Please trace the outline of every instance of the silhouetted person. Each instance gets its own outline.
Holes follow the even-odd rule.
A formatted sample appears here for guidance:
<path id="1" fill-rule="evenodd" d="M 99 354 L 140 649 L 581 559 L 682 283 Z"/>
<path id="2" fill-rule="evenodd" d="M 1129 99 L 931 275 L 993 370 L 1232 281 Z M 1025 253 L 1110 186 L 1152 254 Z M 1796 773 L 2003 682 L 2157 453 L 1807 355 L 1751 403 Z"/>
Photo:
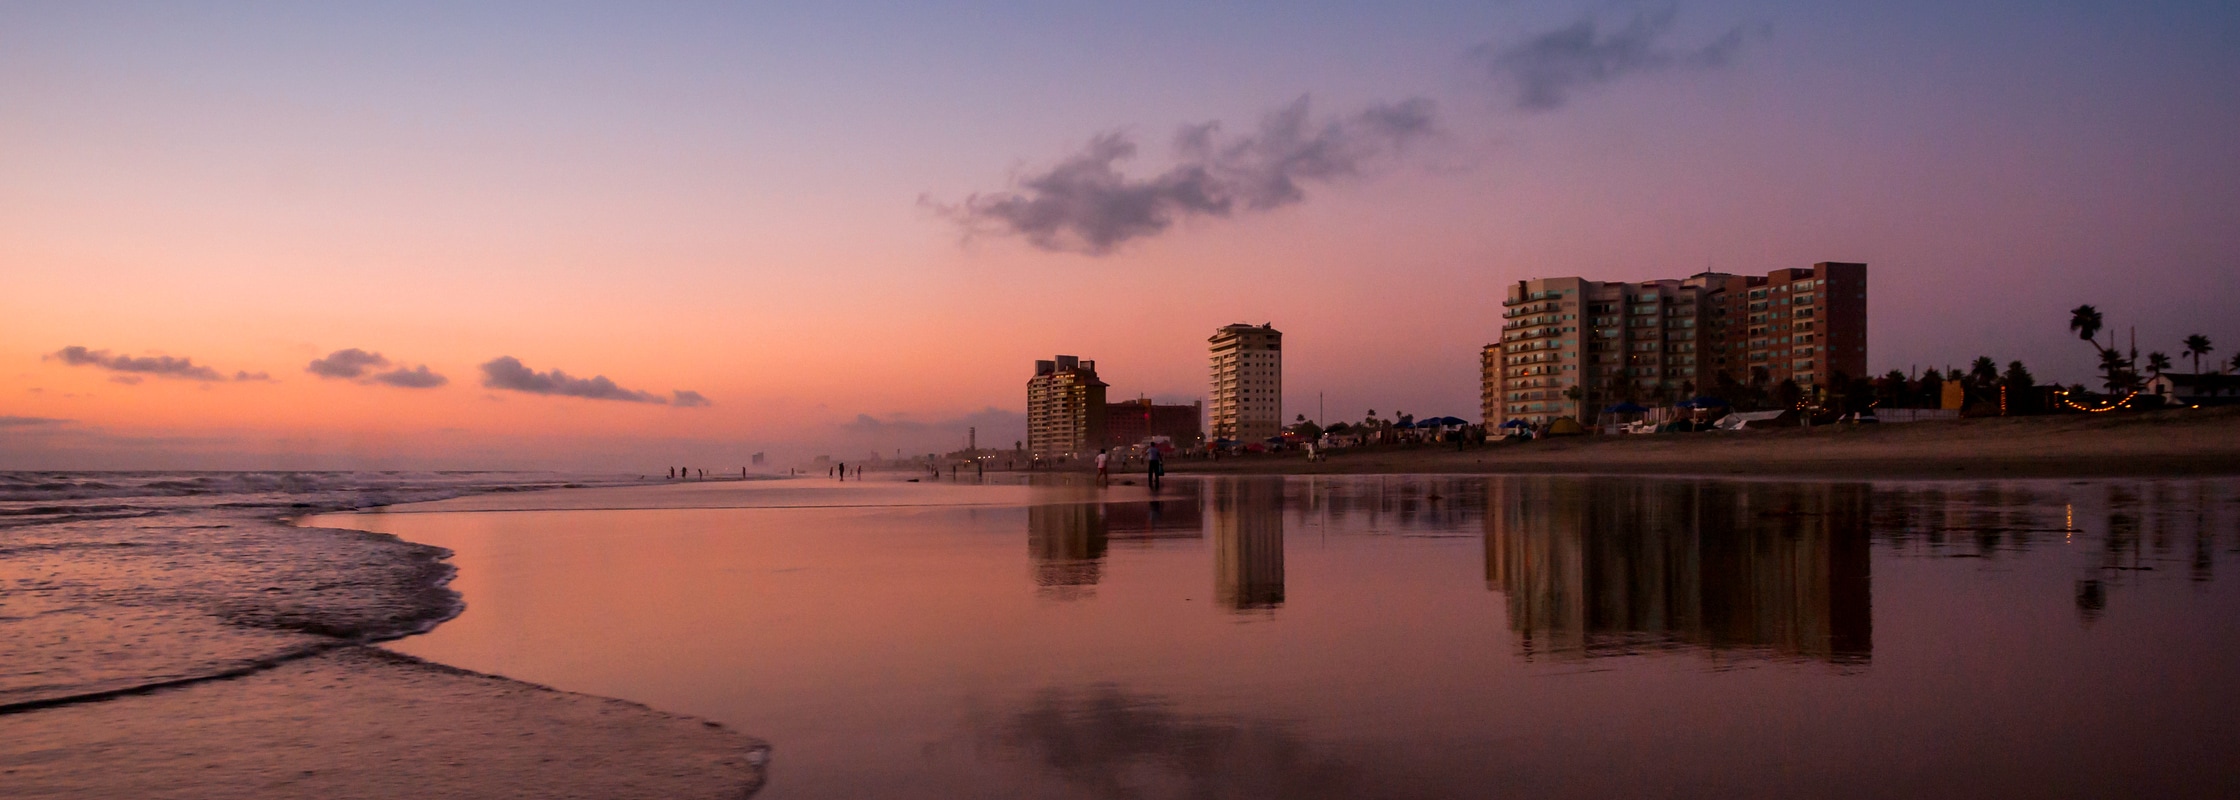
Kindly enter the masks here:
<path id="1" fill-rule="evenodd" d="M 1164 468 L 1163 455 L 1160 448 L 1155 445 L 1149 449 L 1145 455 L 1148 485 L 1156 490 L 1163 482 Z"/>
<path id="2" fill-rule="evenodd" d="M 840 462 L 838 466 L 840 480 L 844 482 L 847 476 L 847 469 L 844 462 Z"/>

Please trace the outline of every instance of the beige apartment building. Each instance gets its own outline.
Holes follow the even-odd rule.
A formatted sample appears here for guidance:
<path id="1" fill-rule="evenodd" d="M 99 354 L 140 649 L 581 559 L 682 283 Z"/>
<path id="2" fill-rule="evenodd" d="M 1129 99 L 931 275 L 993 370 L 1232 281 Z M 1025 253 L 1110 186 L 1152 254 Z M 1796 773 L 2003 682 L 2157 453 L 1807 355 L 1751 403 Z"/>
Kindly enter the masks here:
<path id="1" fill-rule="evenodd" d="M 1045 458 L 1076 458 L 1094 454 L 1106 439 L 1107 386 L 1097 375 L 1094 361 L 1067 355 L 1058 355 L 1054 359 L 1035 361 L 1035 373 L 1027 385 L 1028 448 L 1031 454 Z"/>
<path id="2" fill-rule="evenodd" d="M 1221 328 L 1209 340 L 1211 383 L 1212 388 L 1207 433 L 1209 440 L 1229 439 L 1254 443 L 1279 434 L 1282 426 L 1282 373 L 1281 332 L 1268 325 L 1233 324 Z"/>
<path id="3" fill-rule="evenodd" d="M 1652 405 L 1682 400 L 1720 387 L 1722 377 L 1736 384 L 1769 386 L 1793 379 L 1808 395 L 1845 377 L 1866 377 L 1865 264 L 1822 262 L 1809 269 L 1782 269 L 1758 277 L 1706 272 L 1680 280 L 1609 282 L 1574 277 L 1525 280 L 1509 287 L 1504 303 L 1501 341 L 1486 346 L 1481 352 L 1481 406 L 1487 425 L 1514 419 L 1540 424 L 1562 416 L 1583 420 L 1602 407 L 1626 401 Z"/>

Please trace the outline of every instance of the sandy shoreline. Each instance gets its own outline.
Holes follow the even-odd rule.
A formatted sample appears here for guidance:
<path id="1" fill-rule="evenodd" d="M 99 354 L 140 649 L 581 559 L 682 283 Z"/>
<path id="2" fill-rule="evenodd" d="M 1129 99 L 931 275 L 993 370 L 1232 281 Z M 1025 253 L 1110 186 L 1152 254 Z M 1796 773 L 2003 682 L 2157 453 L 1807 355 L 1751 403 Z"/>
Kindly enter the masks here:
<path id="1" fill-rule="evenodd" d="M 427 631 L 463 612 L 448 551 L 369 531 L 293 524 L 306 513 L 393 502 L 511 489 L 506 485 L 369 486 L 338 476 L 47 476 L 14 475 L 0 529 L 0 629 L 0 782 L 9 797 L 741 797 L 760 788 L 769 745 L 718 725 L 621 701 L 564 692 L 397 655 L 370 645 Z M 254 483 L 249 490 L 186 483 Z"/>
<path id="2" fill-rule="evenodd" d="M 1997 478 L 2178 477 L 2240 474 L 2240 407 L 2134 414 L 1999 418 L 1728 433 L 1563 437 L 1458 450 L 1436 444 L 1415 448 L 1372 448 L 1332 453 L 1326 461 L 1310 462 L 1297 452 L 1214 460 L 1177 459 L 1169 463 L 1171 472 L 1224 474 L 1574 474 L 1790 476 L 1816 478 Z"/>

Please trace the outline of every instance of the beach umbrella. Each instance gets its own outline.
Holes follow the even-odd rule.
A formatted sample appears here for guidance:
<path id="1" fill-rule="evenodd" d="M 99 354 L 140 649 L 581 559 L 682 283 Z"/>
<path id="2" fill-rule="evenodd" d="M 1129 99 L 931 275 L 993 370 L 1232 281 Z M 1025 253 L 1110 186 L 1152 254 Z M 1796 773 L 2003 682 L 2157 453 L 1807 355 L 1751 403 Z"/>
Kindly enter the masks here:
<path id="1" fill-rule="evenodd" d="M 1683 407 L 1692 408 L 1710 408 L 1727 407 L 1731 404 L 1726 401 L 1717 397 L 1709 396 L 1699 396 L 1679 404 Z"/>
<path id="2" fill-rule="evenodd" d="M 1529 428 L 1530 424 L 1522 420 L 1516 419 L 1512 419 L 1502 423 L 1499 427 L 1506 428 Z"/>
<path id="3" fill-rule="evenodd" d="M 1643 413 L 1648 411 L 1648 408 L 1630 402 L 1626 402 L 1610 406 L 1604 409 L 1605 413 Z"/>
<path id="4" fill-rule="evenodd" d="M 1418 427 L 1414 422 L 1407 420 L 1402 420 L 1393 427 L 1400 429 L 1412 429 Z"/>

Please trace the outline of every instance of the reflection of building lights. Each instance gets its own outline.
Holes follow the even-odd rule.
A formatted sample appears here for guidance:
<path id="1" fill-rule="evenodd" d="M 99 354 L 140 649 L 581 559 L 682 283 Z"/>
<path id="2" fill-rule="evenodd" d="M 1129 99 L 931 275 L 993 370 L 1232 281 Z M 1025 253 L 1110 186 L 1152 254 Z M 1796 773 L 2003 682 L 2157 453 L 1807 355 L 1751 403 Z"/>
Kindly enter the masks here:
<path id="1" fill-rule="evenodd" d="M 2064 523 L 2065 539 L 2065 543 L 2071 542 L 2075 533 L 2073 504 L 2065 504 L 2065 519 Z"/>

